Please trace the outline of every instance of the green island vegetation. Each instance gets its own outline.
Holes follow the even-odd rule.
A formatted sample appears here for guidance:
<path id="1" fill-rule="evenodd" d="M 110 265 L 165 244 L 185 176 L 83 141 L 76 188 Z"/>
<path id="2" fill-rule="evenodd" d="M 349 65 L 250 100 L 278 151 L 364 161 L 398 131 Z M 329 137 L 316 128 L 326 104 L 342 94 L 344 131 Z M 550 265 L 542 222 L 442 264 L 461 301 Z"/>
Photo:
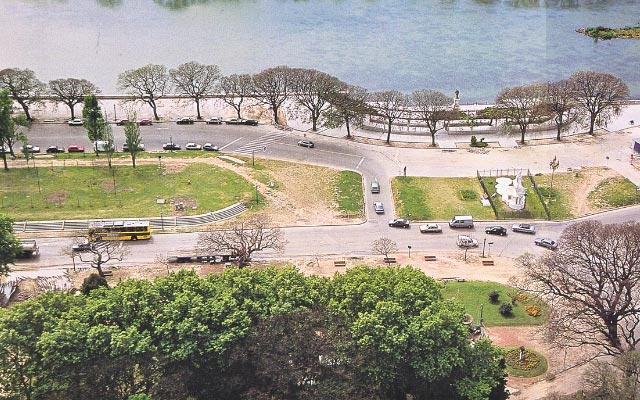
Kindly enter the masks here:
<path id="1" fill-rule="evenodd" d="M 600 182 L 596 188 L 589 194 L 588 198 L 596 207 L 603 208 L 621 207 L 638 204 L 640 203 L 640 193 L 635 185 L 625 177 L 613 177 Z"/>
<path id="2" fill-rule="evenodd" d="M 546 358 L 540 353 L 530 348 L 526 348 L 522 351 L 520 347 L 515 346 L 512 346 L 504 348 L 504 352 L 506 368 L 507 373 L 511 376 L 520 377 L 526 377 L 526 378 L 539 376 L 543 374 L 547 371 L 548 366 Z M 522 352 L 522 359 L 521 356 L 521 350 Z"/>
<path id="3" fill-rule="evenodd" d="M 597 40 L 609 40 L 617 38 L 622 39 L 640 39 L 640 25 L 636 26 L 629 26 L 622 28 L 610 28 L 601 26 L 584 28 L 577 29 L 576 31 Z"/>
<path id="4" fill-rule="evenodd" d="M 419 270 L 409 267 L 373 268 L 358 266 L 329 278 L 305 275 L 294 268 L 227 268 L 221 273 L 199 278 L 194 271 L 179 271 L 153 281 L 126 279 L 108 288 L 103 281 L 87 279 L 80 293 L 51 291 L 0 310 L 0 385 L 6 398 L 68 398 L 124 399 L 139 398 L 167 399 L 256 398 L 405 398 L 408 393 L 420 398 L 459 399 L 504 399 L 505 372 L 502 359 L 503 350 L 480 338 L 471 345 L 463 308 L 458 303 L 443 300 L 439 284 Z"/>
<path id="5" fill-rule="evenodd" d="M 542 325 L 547 319 L 546 306 L 537 298 L 525 293 L 518 291 L 514 288 L 500 283 L 472 281 L 469 282 L 450 282 L 443 285 L 442 292 L 443 298 L 447 300 L 453 300 L 463 305 L 465 312 L 471 316 L 474 324 L 479 324 L 481 308 L 484 326 L 498 326 Z M 511 313 L 505 316 L 500 313 L 500 307 L 504 304 L 512 305 Z M 498 294 L 493 300 L 490 296 L 494 292 Z"/>
<path id="6" fill-rule="evenodd" d="M 356 172 L 350 171 L 341 171 L 339 173 L 335 196 L 338 208 L 345 216 L 358 216 L 363 215 L 364 197 L 362 187 L 362 176 Z"/>
<path id="7" fill-rule="evenodd" d="M 391 182 L 396 210 L 400 217 L 416 220 L 447 220 L 456 215 L 472 215 L 477 219 L 495 219 L 492 207 L 484 207 L 481 203 L 482 189 L 476 178 L 444 178 L 422 177 L 396 177 Z"/>

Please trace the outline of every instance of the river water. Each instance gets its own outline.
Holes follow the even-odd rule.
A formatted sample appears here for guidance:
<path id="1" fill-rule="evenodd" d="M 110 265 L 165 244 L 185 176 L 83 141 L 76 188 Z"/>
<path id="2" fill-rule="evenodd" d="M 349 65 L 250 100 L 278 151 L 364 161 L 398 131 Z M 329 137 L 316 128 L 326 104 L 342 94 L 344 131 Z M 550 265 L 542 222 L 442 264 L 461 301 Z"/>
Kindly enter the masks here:
<path id="1" fill-rule="evenodd" d="M 223 74 L 254 73 L 271 66 L 284 65 L 320 69 L 350 83 L 374 90 L 396 89 L 407 92 L 423 88 L 440 90 L 452 96 L 455 89 L 459 89 L 461 102 L 491 102 L 502 87 L 564 78 L 579 70 L 595 70 L 613 73 L 627 81 L 633 97 L 640 98 L 640 40 L 595 41 L 574 31 L 580 27 L 601 25 L 617 27 L 640 24 L 640 2 L 627 0 L 360 0 L 0 0 L 0 68 L 10 67 L 31 68 L 42 81 L 66 77 L 86 78 L 96 83 L 105 94 L 115 94 L 117 77 L 120 72 L 150 63 L 166 64 L 170 68 L 191 60 L 220 66 Z"/>

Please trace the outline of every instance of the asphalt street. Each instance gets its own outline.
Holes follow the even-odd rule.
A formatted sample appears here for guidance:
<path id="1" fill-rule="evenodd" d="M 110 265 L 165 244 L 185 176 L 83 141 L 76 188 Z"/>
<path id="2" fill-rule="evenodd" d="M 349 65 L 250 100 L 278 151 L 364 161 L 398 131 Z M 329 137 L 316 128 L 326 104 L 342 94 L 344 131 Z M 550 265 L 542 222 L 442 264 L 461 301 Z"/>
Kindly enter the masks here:
<path id="1" fill-rule="evenodd" d="M 458 234 L 471 234 L 481 245 L 473 251 L 514 258 L 527 251 L 538 254 L 547 251 L 532 244 L 535 237 L 557 238 L 569 222 L 535 222 L 537 233 L 532 235 L 511 232 L 505 237 L 485 235 L 484 228 L 496 222 L 478 222 L 472 230 L 452 230 L 443 221 L 443 234 L 420 234 L 417 222 L 407 229 L 389 227 L 388 222 L 394 215 L 390 178 L 401 175 L 406 166 L 408 176 L 474 176 L 477 169 L 492 168 L 529 168 L 534 172 L 547 172 L 551 154 L 559 154 L 562 168 L 578 168 L 589 165 L 623 165 L 628 146 L 628 135 L 608 134 L 598 143 L 572 143 L 550 146 L 534 146 L 518 149 L 493 149 L 487 153 L 474 153 L 463 150 L 418 149 L 368 145 L 332 136 L 277 129 L 266 125 L 256 127 L 219 125 L 163 123 L 140 127 L 147 151 L 161 153 L 162 143 L 172 141 L 183 146 L 188 142 L 204 143 L 209 142 L 220 147 L 222 152 L 294 161 L 357 171 L 363 175 L 367 217 L 368 221 L 362 224 L 339 226 L 283 227 L 288 243 L 282 255 L 267 251 L 257 254 L 256 258 L 268 258 L 310 256 L 334 256 L 339 257 L 371 255 L 371 241 L 384 236 L 396 241 L 401 251 L 409 246 L 416 251 L 448 251 L 458 249 L 455 243 Z M 124 243 L 132 250 L 126 260 L 126 265 L 152 262 L 159 256 L 182 251 L 191 251 L 196 247 L 197 233 L 166 234 L 158 233 L 148 242 Z M 37 124 L 29 131 L 30 143 L 45 148 L 51 145 L 65 147 L 72 143 L 91 148 L 84 129 L 60 124 Z M 15 270 L 33 270 L 49 267 L 71 267 L 70 257 L 60 254 L 60 249 L 71 244 L 72 238 L 47 237 L 43 236 L 38 241 L 42 255 L 37 259 L 21 261 Z M 606 222 L 639 221 L 640 208 L 633 207 L 588 217 Z M 118 150 L 124 141 L 123 127 L 113 126 L 114 135 Z M 376 194 L 369 193 L 370 181 L 377 178 L 381 185 L 381 192 Z M 373 201 L 383 201 L 386 213 L 380 215 L 373 212 Z M 312 139 L 316 146 L 312 149 L 296 146 L 300 139 Z M 497 223 L 508 228 L 517 221 Z"/>

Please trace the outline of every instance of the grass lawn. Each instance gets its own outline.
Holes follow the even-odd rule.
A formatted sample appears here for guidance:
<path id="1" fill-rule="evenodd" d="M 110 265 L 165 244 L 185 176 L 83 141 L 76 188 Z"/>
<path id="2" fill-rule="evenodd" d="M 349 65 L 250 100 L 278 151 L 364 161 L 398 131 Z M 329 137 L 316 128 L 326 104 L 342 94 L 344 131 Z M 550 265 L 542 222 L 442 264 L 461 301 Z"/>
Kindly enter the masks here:
<path id="1" fill-rule="evenodd" d="M 614 177 L 602 181 L 589 195 L 589 199 L 596 207 L 601 208 L 620 207 L 632 205 L 640 203 L 640 193 L 634 184 L 626 178 L 622 177 Z"/>
<path id="2" fill-rule="evenodd" d="M 452 282 L 444 284 L 442 291 L 443 299 L 452 299 L 463 305 L 467 314 L 471 315 L 475 324 L 479 322 L 481 308 L 485 326 L 508 326 L 531 325 L 542 325 L 546 320 L 545 308 L 541 307 L 542 311 L 542 315 L 535 317 L 528 315 L 525 311 L 525 306 L 530 305 L 538 305 L 536 299 L 528 295 L 527 299 L 521 298 L 513 307 L 513 312 L 511 317 L 504 317 L 499 312 L 499 307 L 502 302 L 511 302 L 511 298 L 508 294 L 515 294 L 515 289 L 503 284 L 492 282 L 483 282 L 474 281 L 470 282 Z M 490 302 L 488 295 L 494 290 L 498 292 L 499 296 L 498 300 L 495 304 Z"/>
<path id="3" fill-rule="evenodd" d="M 364 197 L 361 174 L 350 171 L 340 171 L 329 168 L 278 160 L 258 159 L 253 166 L 250 159 L 246 166 L 252 167 L 251 177 L 269 186 L 274 190 L 282 191 L 289 197 L 296 200 L 299 207 L 303 207 L 309 203 L 314 203 L 309 207 L 315 207 L 320 204 L 326 204 L 327 209 L 335 210 L 343 216 L 363 216 Z"/>
<path id="4" fill-rule="evenodd" d="M 37 175 L 35 169 L 15 168 L 3 173 L 3 186 L 0 195 L 2 202 L 0 211 L 17 220 L 47 220 L 86 217 L 91 218 L 144 217 L 159 216 L 161 212 L 166 216 L 174 215 L 175 207 L 170 201 L 184 203 L 184 214 L 198 214 L 223 208 L 240 201 L 251 201 L 255 199 L 255 190 L 252 184 L 233 172 L 207 164 L 194 163 L 179 169 L 160 168 L 156 165 L 139 165 L 134 169 L 128 166 L 117 166 L 112 170 L 105 166 L 57 167 L 38 168 Z M 158 198 L 166 199 L 166 204 L 162 205 L 155 203 Z M 38 179 L 41 191 L 38 190 Z"/>
<path id="5" fill-rule="evenodd" d="M 484 219 L 493 220 L 495 216 L 491 208 L 482 206 L 480 199 L 482 195 L 482 189 L 476 178 L 442 178 L 420 177 L 396 177 L 391 181 L 395 205 L 399 217 L 417 220 L 447 220 L 456 215 L 471 215 L 475 218 L 480 220 Z"/>
<path id="6" fill-rule="evenodd" d="M 350 171 L 340 171 L 337 179 L 336 198 L 338 209 L 345 215 L 355 216 L 363 214 L 364 200 L 362 181 L 362 176 L 356 172 Z"/>
<path id="7" fill-rule="evenodd" d="M 506 371 L 510 376 L 523 377 L 535 377 L 541 375 L 547 371 L 548 367 L 546 358 L 540 353 L 530 348 L 525 348 L 524 360 L 520 360 L 520 348 L 515 346 L 504 347 L 506 366 Z"/>

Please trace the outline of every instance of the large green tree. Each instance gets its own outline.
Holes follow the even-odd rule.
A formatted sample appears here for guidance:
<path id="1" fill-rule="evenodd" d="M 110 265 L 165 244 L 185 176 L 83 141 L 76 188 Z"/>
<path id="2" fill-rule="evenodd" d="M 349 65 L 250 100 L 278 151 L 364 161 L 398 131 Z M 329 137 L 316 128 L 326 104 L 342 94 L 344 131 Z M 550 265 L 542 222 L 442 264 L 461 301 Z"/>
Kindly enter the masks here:
<path id="1" fill-rule="evenodd" d="M 28 69 L 8 68 L 0 71 L 0 88 L 4 88 L 8 89 L 11 95 L 12 99 L 20 104 L 26 116 L 27 120 L 31 121 L 32 119 L 29 109 L 32 104 L 36 104 L 42 102 L 41 98 L 46 89 L 46 85 L 37 79 L 34 72 Z"/>
<path id="2" fill-rule="evenodd" d="M 137 155 L 142 149 L 142 138 L 140 128 L 136 122 L 136 115 L 132 113 L 129 117 L 127 122 L 124 127 L 125 143 L 129 152 L 131 156 L 133 169 L 136 167 L 136 159 Z"/>
<path id="3" fill-rule="evenodd" d="M 292 68 L 285 66 L 276 66 L 278 67 L 269 68 L 258 73 L 253 76 L 253 86 L 255 98 L 260 102 L 272 108 L 274 119 L 274 124 L 281 124 L 279 113 L 281 107 L 286 100 L 290 98 L 293 87 L 293 75 Z"/>
<path id="4" fill-rule="evenodd" d="M 13 219 L 3 215 L 0 215 L 0 276 L 6 276 L 10 271 L 10 265 L 14 263 L 17 257 L 22 252 L 22 247 L 20 242 L 14 233 L 13 226 Z"/>
<path id="5" fill-rule="evenodd" d="M 103 118 L 101 109 L 98 102 L 97 97 L 93 94 L 85 97 L 84 101 L 84 105 L 82 113 L 83 117 L 83 124 L 87 132 L 87 136 L 92 143 L 94 143 L 98 140 L 102 140 L 102 120 Z"/>
<path id="6" fill-rule="evenodd" d="M 341 82 L 338 90 L 326 93 L 326 100 L 329 104 L 329 108 L 323 111 L 324 121 L 324 126 L 331 128 L 336 128 L 344 125 L 347 131 L 347 137 L 351 139 L 351 126 L 358 127 L 362 125 L 366 115 L 370 115 L 374 113 L 372 107 L 367 104 L 369 94 L 366 89 Z"/>
<path id="7" fill-rule="evenodd" d="M 7 154 L 7 149 L 9 149 L 8 143 L 15 128 L 15 123 L 11 115 L 13 102 L 9 97 L 9 93 L 7 89 L 3 89 L 0 93 L 0 155 L 3 159 L 4 169 L 8 171 Z"/>
<path id="8" fill-rule="evenodd" d="M 166 66 L 161 65 L 150 64 L 139 68 L 128 70 L 120 74 L 118 78 L 118 88 L 128 94 L 136 101 L 140 101 L 147 104 L 152 108 L 155 120 L 159 120 L 157 109 L 157 100 L 162 98 L 171 89 L 171 80 L 168 72 Z"/>
<path id="9" fill-rule="evenodd" d="M 97 89 L 96 85 L 86 79 L 67 78 L 63 79 L 58 79 L 49 81 L 49 91 L 56 101 L 60 102 L 68 106 L 70 110 L 71 119 L 75 119 L 75 105 L 82 103 L 84 100 L 85 96 L 96 93 Z"/>
<path id="10" fill-rule="evenodd" d="M 169 75 L 179 93 L 189 97 L 193 99 L 196 105 L 197 115 L 197 119 L 202 119 L 200 108 L 200 103 L 204 97 L 214 94 L 216 89 L 217 83 L 220 78 L 220 71 L 218 65 L 205 65 L 192 61 L 180 65 L 175 69 L 169 70 Z"/>

